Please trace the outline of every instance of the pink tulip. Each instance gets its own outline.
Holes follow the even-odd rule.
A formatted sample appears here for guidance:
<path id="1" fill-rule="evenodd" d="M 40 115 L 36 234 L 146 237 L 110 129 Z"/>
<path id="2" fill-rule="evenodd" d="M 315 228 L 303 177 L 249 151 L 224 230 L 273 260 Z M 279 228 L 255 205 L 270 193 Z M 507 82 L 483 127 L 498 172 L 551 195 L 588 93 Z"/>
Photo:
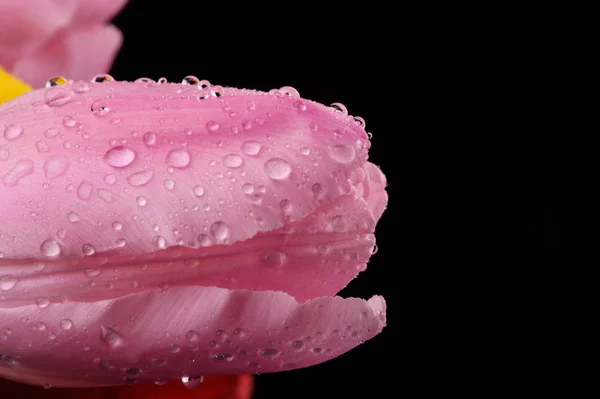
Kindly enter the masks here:
<path id="1" fill-rule="evenodd" d="M 350 117 L 343 107 L 332 108 L 301 98 L 292 87 L 267 93 L 199 84 L 191 77 L 186 84 L 157 84 L 153 82 L 70 83 L 30 92 L 0 106 L 0 377 L 33 384 L 69 387 L 101 386 L 171 380 L 197 376 L 282 371 L 315 365 L 340 355 L 378 334 L 385 325 L 385 303 L 382 297 L 344 299 L 334 296 L 364 268 L 375 247 L 374 228 L 387 204 L 386 179 L 378 167 L 367 161 L 370 144 L 361 119 Z"/>
<path id="2" fill-rule="evenodd" d="M 42 87 L 48 76 L 68 76 L 73 79 L 89 78 L 94 73 L 107 72 L 122 42 L 121 32 L 115 27 L 106 23 L 124 6 L 126 0 L 1 0 L 0 5 L 0 65 L 35 88 Z"/>

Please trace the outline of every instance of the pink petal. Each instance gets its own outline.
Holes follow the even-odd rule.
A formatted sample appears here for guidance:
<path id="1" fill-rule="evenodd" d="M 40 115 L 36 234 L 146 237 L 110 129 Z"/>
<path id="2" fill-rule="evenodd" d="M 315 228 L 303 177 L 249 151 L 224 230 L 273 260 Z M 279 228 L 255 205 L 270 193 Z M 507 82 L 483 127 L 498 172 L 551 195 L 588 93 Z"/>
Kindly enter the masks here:
<path id="1" fill-rule="evenodd" d="M 0 376 L 22 382 L 66 387 L 116 385 L 133 382 L 140 383 L 178 379 L 185 375 L 210 375 L 281 371 L 310 366 L 336 357 L 378 334 L 385 325 L 385 303 L 381 297 L 373 297 L 369 301 L 353 298 L 320 298 L 301 304 L 285 293 L 233 291 L 218 288 L 182 287 L 165 291 L 152 290 L 107 301 L 52 303 L 42 308 L 33 304 L 13 309 L 0 309 Z"/>
<path id="2" fill-rule="evenodd" d="M 0 107 L 0 181 L 4 188 L 0 203 L 0 321 L 5 329 L 0 351 L 11 366 L 0 370 L 0 375 L 27 382 L 69 386 L 120 384 L 134 377 L 138 382 L 179 378 L 185 373 L 212 374 L 245 372 L 259 364 L 262 371 L 275 371 L 312 365 L 342 353 L 379 332 L 385 322 L 383 299 L 376 297 L 367 302 L 358 299 L 316 298 L 336 293 L 364 268 L 375 244 L 372 232 L 387 203 L 385 175 L 366 160 L 369 144 L 365 132 L 350 117 L 299 97 L 214 87 L 208 97 L 195 86 L 118 83 L 93 84 L 80 82 L 29 93 Z M 33 336 L 58 324 L 62 331 Z M 215 335 L 219 328 L 232 337 L 220 341 Z M 183 341 L 192 329 L 199 340 Z M 251 340 L 233 332 L 239 327 Z M 197 350 L 199 357 L 189 364 Z"/>
<path id="3" fill-rule="evenodd" d="M 62 76 L 76 80 L 81 79 L 90 80 L 94 75 L 108 71 L 122 42 L 121 32 L 113 26 L 98 26 L 90 28 L 85 28 L 78 30 L 60 30 L 32 53 L 15 61 L 11 72 L 34 87 L 43 87 L 47 79 L 56 76 Z"/>
<path id="4" fill-rule="evenodd" d="M 60 246 L 59 259 L 84 258 L 83 244 L 92 244 L 96 254 L 140 255 L 178 244 L 194 248 L 204 245 L 228 244 L 249 239 L 261 232 L 269 232 L 309 217 L 319 209 L 330 206 L 344 195 L 354 196 L 350 175 L 364 166 L 367 156 L 366 133 L 349 118 L 319 104 L 304 100 L 307 110 L 301 111 L 294 106 L 298 100 L 227 88 L 224 98 L 197 99 L 197 87 L 171 84 L 152 85 L 117 82 L 106 84 L 89 84 L 91 91 L 75 94 L 79 86 L 67 85 L 32 92 L 4 105 L 0 110 L 0 117 L 10 139 L 1 144 L 11 156 L 0 164 L 0 174 L 6 187 L 1 200 L 0 215 L 1 228 L 0 251 L 7 258 L 55 259 L 53 251 L 44 251 L 43 244 L 51 239 Z M 318 230 L 372 233 L 376 221 L 342 210 L 338 211 L 347 219 L 343 226 L 333 224 L 334 211 L 318 225 Z M 33 172 L 27 175 L 11 177 L 26 162 L 32 162 Z M 366 203 L 362 202 L 365 212 L 370 212 Z"/>
<path id="5" fill-rule="evenodd" d="M 0 65 L 9 69 L 13 67 L 15 61 L 34 50 L 56 32 L 68 26 L 75 12 L 76 6 L 76 1 L 32 0 L 1 0 L 0 5 Z"/>

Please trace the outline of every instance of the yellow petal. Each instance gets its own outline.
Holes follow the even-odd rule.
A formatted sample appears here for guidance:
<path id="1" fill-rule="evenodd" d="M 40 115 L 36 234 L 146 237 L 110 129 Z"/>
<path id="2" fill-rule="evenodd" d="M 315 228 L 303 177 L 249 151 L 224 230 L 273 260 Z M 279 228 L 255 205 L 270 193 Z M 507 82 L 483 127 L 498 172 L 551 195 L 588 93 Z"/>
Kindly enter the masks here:
<path id="1" fill-rule="evenodd" d="M 3 69 L 0 66 L 0 105 L 4 102 L 8 101 L 32 89 L 30 87 L 16 78 L 9 74 Z"/>

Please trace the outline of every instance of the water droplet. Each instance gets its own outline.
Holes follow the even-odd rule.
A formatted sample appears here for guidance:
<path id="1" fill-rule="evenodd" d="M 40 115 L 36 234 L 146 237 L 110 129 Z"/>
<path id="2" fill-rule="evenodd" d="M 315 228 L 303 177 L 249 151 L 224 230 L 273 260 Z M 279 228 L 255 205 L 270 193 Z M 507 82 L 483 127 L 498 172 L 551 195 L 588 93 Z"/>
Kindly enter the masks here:
<path id="1" fill-rule="evenodd" d="M 86 201 L 90 199 L 92 195 L 93 191 L 93 186 L 89 182 L 84 180 L 80 185 L 77 190 L 77 194 L 80 199 Z"/>
<path id="2" fill-rule="evenodd" d="M 71 223 L 75 223 L 80 221 L 80 217 L 77 213 L 71 212 L 67 214 L 67 218 Z"/>
<path id="3" fill-rule="evenodd" d="M 168 191 L 172 191 L 174 188 L 176 184 L 174 183 L 176 182 L 171 179 L 166 179 L 163 183 L 164 188 Z"/>
<path id="4" fill-rule="evenodd" d="M 46 88 L 59 85 L 63 85 L 67 83 L 67 79 L 59 76 L 60 77 L 54 77 L 48 80 L 45 85 Z"/>
<path id="5" fill-rule="evenodd" d="M 51 388 L 52 386 L 51 384 L 47 383 L 43 383 L 42 386 L 45 390 L 46 388 L 46 390 Z"/>
<path id="6" fill-rule="evenodd" d="M 216 86 L 212 86 L 210 90 L 211 90 L 211 94 L 215 97 L 221 97 L 224 95 L 224 91 L 223 87 L 219 85 L 214 85 Z"/>
<path id="7" fill-rule="evenodd" d="M 142 206 L 142 207 L 146 205 L 147 203 L 147 199 L 145 197 L 141 196 L 140 196 L 136 198 L 136 203 L 137 201 L 138 206 Z"/>
<path id="8" fill-rule="evenodd" d="M 197 238 L 198 241 L 200 246 L 203 247 L 208 247 L 210 244 L 210 237 L 209 237 L 205 234 L 200 234 Z"/>
<path id="9" fill-rule="evenodd" d="M 141 373 L 141 369 L 137 368 L 129 368 L 125 370 L 125 372 L 129 378 L 137 378 Z"/>
<path id="10" fill-rule="evenodd" d="M 63 118 L 63 126 L 71 128 L 75 126 L 77 122 L 76 121 L 72 116 L 68 115 Z"/>
<path id="11" fill-rule="evenodd" d="M 182 378 L 182 382 L 185 387 L 189 389 L 197 389 L 201 384 L 203 380 L 202 376 L 186 376 Z"/>
<path id="12" fill-rule="evenodd" d="M 1 277 L 0 278 L 0 291 L 7 291 L 13 288 L 17 282 L 18 280 L 17 278 L 11 275 L 5 275 Z"/>
<path id="13" fill-rule="evenodd" d="M 47 142 L 43 140 L 40 140 L 35 143 L 36 148 L 39 153 L 44 153 L 50 151 L 50 148 Z"/>
<path id="14" fill-rule="evenodd" d="M 230 154 L 224 157 L 224 165 L 230 168 L 237 168 L 241 167 L 243 163 L 243 159 L 239 155 L 235 154 Z"/>
<path id="15" fill-rule="evenodd" d="M 99 268 L 89 268 L 84 270 L 84 274 L 88 277 L 93 277 L 99 275 L 101 271 L 100 270 Z"/>
<path id="16" fill-rule="evenodd" d="M 53 239 L 48 239 L 44 241 L 43 241 L 40 247 L 40 251 L 44 256 L 49 257 L 54 257 L 58 256 L 61 252 L 61 249 L 59 244 Z"/>
<path id="17" fill-rule="evenodd" d="M 313 132 L 318 130 L 318 126 L 315 122 L 311 122 L 310 124 L 309 122 L 309 127 L 312 132 L 313 130 Z"/>
<path id="18" fill-rule="evenodd" d="M 157 136 L 155 133 L 151 132 L 148 132 L 143 135 L 143 141 L 146 146 L 150 146 L 150 147 L 155 145 L 157 140 Z"/>
<path id="19" fill-rule="evenodd" d="M 59 130 L 55 128 L 49 128 L 44 132 L 44 136 L 47 138 L 52 138 L 56 137 L 59 133 Z"/>
<path id="20" fill-rule="evenodd" d="M 280 353 L 281 352 L 276 349 L 268 348 L 270 349 L 265 349 L 260 352 L 260 355 L 268 359 L 273 359 L 277 357 Z"/>
<path id="21" fill-rule="evenodd" d="M 79 81 L 75 83 L 74 83 L 72 87 L 73 92 L 78 94 L 90 92 L 90 87 L 88 83 L 83 81 Z"/>
<path id="22" fill-rule="evenodd" d="M 261 144 L 255 141 L 247 141 L 242 144 L 242 152 L 247 155 L 254 156 L 258 154 L 262 147 Z"/>
<path id="23" fill-rule="evenodd" d="M 46 297 L 40 297 L 36 299 L 36 304 L 38 307 L 39 308 L 45 308 L 50 304 L 50 300 Z"/>
<path id="24" fill-rule="evenodd" d="M 264 165 L 266 175 L 272 179 L 277 180 L 283 180 L 287 178 L 290 174 L 292 170 L 291 166 L 288 162 L 283 159 L 279 158 L 272 158 L 267 161 Z"/>
<path id="25" fill-rule="evenodd" d="M 302 147 L 300 150 L 300 152 L 301 154 L 306 156 L 310 155 L 311 151 L 311 149 L 307 147 Z"/>
<path id="26" fill-rule="evenodd" d="M 212 224 L 210 228 L 210 232 L 213 237 L 218 240 L 223 241 L 224 241 L 229 238 L 229 228 L 227 224 L 221 221 L 217 221 Z"/>
<path id="27" fill-rule="evenodd" d="M 21 136 L 24 130 L 21 126 L 15 124 L 11 124 L 6 127 L 4 131 L 4 135 L 5 139 L 9 140 L 13 140 Z"/>
<path id="28" fill-rule="evenodd" d="M 215 132 L 219 130 L 220 126 L 216 121 L 211 120 L 206 123 L 206 129 L 211 132 Z"/>
<path id="29" fill-rule="evenodd" d="M 196 197 L 200 197 L 204 194 L 204 190 L 203 186 L 199 185 L 197 185 L 193 188 L 193 192 Z"/>
<path id="30" fill-rule="evenodd" d="M 95 253 L 95 249 L 93 245 L 88 243 L 89 244 L 84 244 L 82 247 L 82 252 L 85 254 L 83 255 L 89 256 L 93 255 Z"/>
<path id="31" fill-rule="evenodd" d="M 92 82 L 97 83 L 101 83 L 114 82 L 115 79 L 110 75 L 106 74 L 101 74 L 94 76 L 91 81 Z"/>
<path id="32" fill-rule="evenodd" d="M 16 186 L 20 180 L 34 172 L 34 163 L 30 160 L 20 160 L 14 165 L 2 179 L 5 186 L 10 187 Z"/>
<path id="33" fill-rule="evenodd" d="M 160 84 L 164 84 L 168 83 L 168 80 L 164 77 L 160 77 L 162 78 L 159 78 L 157 83 Z"/>
<path id="34" fill-rule="evenodd" d="M 148 84 L 157 83 L 154 80 L 146 77 L 142 77 L 135 80 L 134 83 L 143 83 Z"/>
<path id="35" fill-rule="evenodd" d="M 304 344 L 305 343 L 301 340 L 297 340 L 292 343 L 292 347 L 296 350 L 299 350 L 303 348 Z"/>
<path id="36" fill-rule="evenodd" d="M 344 215 L 335 215 L 331 220 L 331 227 L 333 231 L 338 232 L 342 232 L 346 230 L 347 228 L 347 221 Z"/>
<path id="37" fill-rule="evenodd" d="M 329 154 L 331 158 L 338 162 L 343 164 L 352 162 L 355 157 L 355 150 L 353 147 L 345 145 L 337 145 L 329 148 Z"/>
<path id="38" fill-rule="evenodd" d="M 268 252 L 260 254 L 260 258 L 263 267 L 272 268 L 276 268 L 282 265 L 285 261 L 286 255 L 281 252 L 275 251 L 273 252 Z"/>
<path id="39" fill-rule="evenodd" d="M 114 231 L 121 231 L 123 227 L 123 225 L 122 223 L 118 221 L 114 221 L 112 224 Z"/>
<path id="40" fill-rule="evenodd" d="M 122 339 L 117 332 L 113 329 L 108 327 L 102 326 L 101 327 L 101 333 L 100 337 L 109 347 L 114 348 L 118 347 L 121 343 Z"/>
<path id="41" fill-rule="evenodd" d="M 155 246 L 161 249 L 165 249 L 167 247 L 167 243 L 165 238 L 161 236 L 156 236 L 153 238 L 153 242 Z"/>
<path id="42" fill-rule="evenodd" d="M 311 189 L 316 198 L 320 198 L 324 196 L 325 194 L 325 190 L 321 184 L 317 183 L 315 183 L 312 187 Z"/>
<path id="43" fill-rule="evenodd" d="M 142 170 L 144 171 L 137 172 L 132 174 L 127 177 L 127 183 L 134 187 L 143 186 L 147 184 L 147 183 L 151 181 L 154 175 L 154 170 Z"/>
<path id="44" fill-rule="evenodd" d="M 247 183 L 242 186 L 242 188 L 243 192 L 247 195 L 249 195 L 253 194 L 254 190 L 254 186 L 252 184 L 248 183 Z"/>
<path id="45" fill-rule="evenodd" d="M 69 166 L 69 162 L 67 158 L 63 156 L 51 156 L 46 159 L 44 163 L 44 173 L 46 178 L 51 180 L 61 176 L 65 174 Z"/>
<path id="46" fill-rule="evenodd" d="M 48 89 L 44 94 L 45 104 L 52 107 L 56 107 L 64 105 L 70 102 L 71 98 L 69 92 L 63 88 L 56 87 Z"/>
<path id="47" fill-rule="evenodd" d="M 177 344 L 171 344 L 170 347 L 171 352 L 174 353 L 178 353 L 180 350 L 181 349 L 179 345 Z"/>
<path id="48" fill-rule="evenodd" d="M 302 101 L 297 101 L 294 103 L 294 107 L 298 110 L 301 111 L 305 111 L 307 107 L 306 108 L 306 104 Z"/>
<path id="49" fill-rule="evenodd" d="M 230 362 L 232 361 L 234 357 L 233 354 L 227 353 L 220 353 L 212 355 L 212 359 L 217 362 Z"/>
<path id="50" fill-rule="evenodd" d="M 300 96 L 299 92 L 294 88 L 290 86 L 283 86 L 285 87 L 281 87 L 279 90 L 283 95 L 294 98 L 299 98 Z"/>
<path id="51" fill-rule="evenodd" d="M 356 124 L 364 129 L 366 127 L 366 123 L 364 119 L 360 117 L 356 116 L 355 115 L 354 120 Z"/>
<path id="52" fill-rule="evenodd" d="M 4 161 L 8 160 L 10 156 L 10 152 L 7 148 L 3 147 L 0 147 L 0 161 Z"/>
<path id="53" fill-rule="evenodd" d="M 200 80 L 196 77 L 192 75 L 188 75 L 190 76 L 186 76 L 182 81 L 182 84 L 185 85 L 198 85 L 200 82 Z"/>
<path id="54" fill-rule="evenodd" d="M 110 112 L 110 108 L 104 100 L 97 100 L 92 103 L 90 108 L 94 116 L 99 117 L 105 117 Z"/>
<path id="55" fill-rule="evenodd" d="M 131 149 L 127 147 L 121 146 L 111 147 L 104 155 L 104 160 L 108 165 L 119 168 L 125 167 L 129 165 L 134 161 L 136 157 L 136 153 Z"/>
<path id="56" fill-rule="evenodd" d="M 69 319 L 64 319 L 60 321 L 60 327 L 64 330 L 70 330 L 73 326 L 73 322 Z"/>
<path id="57" fill-rule="evenodd" d="M 191 330 L 186 333 L 186 339 L 189 341 L 195 341 L 198 339 L 198 335 L 196 331 L 195 330 Z"/>
<path id="58" fill-rule="evenodd" d="M 152 362 L 155 366 L 160 367 L 164 366 L 166 364 L 166 360 L 162 359 L 154 359 Z"/>
<path id="59" fill-rule="evenodd" d="M 346 108 L 343 104 L 339 103 L 332 103 L 330 106 L 335 112 L 339 112 L 344 114 L 346 117 L 348 114 L 348 112 Z"/>
<path id="60" fill-rule="evenodd" d="M 97 191 L 98 196 L 103 200 L 108 203 L 110 203 L 114 202 L 114 198 L 112 193 L 108 190 L 102 188 L 98 188 Z"/>
<path id="61" fill-rule="evenodd" d="M 183 169 L 189 166 L 191 159 L 189 152 L 185 150 L 172 150 L 167 154 L 166 161 L 168 165 L 178 168 Z"/>

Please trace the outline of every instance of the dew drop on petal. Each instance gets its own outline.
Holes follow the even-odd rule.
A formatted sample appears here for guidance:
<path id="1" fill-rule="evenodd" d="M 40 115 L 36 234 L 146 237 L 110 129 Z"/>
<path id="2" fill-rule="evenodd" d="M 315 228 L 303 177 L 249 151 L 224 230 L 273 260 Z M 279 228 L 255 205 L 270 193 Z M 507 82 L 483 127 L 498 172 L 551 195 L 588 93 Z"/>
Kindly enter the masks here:
<path id="1" fill-rule="evenodd" d="M 68 91 L 63 88 L 55 87 L 47 90 L 44 94 L 45 102 L 47 106 L 56 107 L 64 105 L 71 101 L 71 97 Z"/>
<path id="2" fill-rule="evenodd" d="M 203 186 L 199 185 L 197 185 L 193 188 L 193 192 L 196 197 L 200 197 L 204 194 L 204 190 Z"/>
<path id="3" fill-rule="evenodd" d="M 215 132 L 219 130 L 220 126 L 216 121 L 211 120 L 206 123 L 206 129 L 211 132 Z"/>
<path id="4" fill-rule="evenodd" d="M 230 168 L 238 168 L 242 166 L 243 162 L 243 161 L 242 157 L 236 154 L 230 154 L 224 157 L 224 165 Z"/>
<path id="5" fill-rule="evenodd" d="M 146 132 L 143 136 L 143 141 L 145 145 L 150 147 L 156 145 L 157 137 L 157 136 L 155 133 L 151 132 Z"/>
<path id="6" fill-rule="evenodd" d="M 1 277 L 0 278 L 0 291 L 7 291 L 13 288 L 16 284 L 18 280 L 17 278 L 11 275 L 5 275 Z"/>
<path id="7" fill-rule="evenodd" d="M 268 177 L 275 180 L 283 180 L 287 178 L 290 174 L 292 170 L 291 165 L 285 160 L 281 158 L 272 158 L 267 161 L 264 165 L 265 172 Z"/>
<path id="8" fill-rule="evenodd" d="M 90 199 L 92 195 L 93 191 L 93 186 L 89 182 L 84 180 L 79 186 L 77 190 L 77 194 L 80 199 L 86 201 Z"/>
<path id="9" fill-rule="evenodd" d="M 46 159 L 43 166 L 44 170 L 45 177 L 51 180 L 61 176 L 65 174 L 69 166 L 69 162 L 67 158 L 63 156 L 51 156 Z"/>
<path id="10" fill-rule="evenodd" d="M 263 146 L 259 143 L 255 141 L 247 141 L 242 144 L 242 152 L 247 155 L 254 156 L 258 154 L 262 147 Z"/>
<path id="11" fill-rule="evenodd" d="M 117 332 L 113 329 L 108 327 L 102 326 L 101 327 L 101 332 L 100 337 L 104 343 L 108 345 L 109 347 L 114 348 L 118 347 L 121 343 L 122 339 Z"/>
<path id="12" fill-rule="evenodd" d="M 93 245 L 88 243 L 89 244 L 84 244 L 82 247 L 82 251 L 84 255 L 89 256 L 93 255 L 95 252 L 96 251 Z"/>
<path id="13" fill-rule="evenodd" d="M 182 378 L 182 382 L 185 387 L 189 389 L 197 389 L 201 384 L 203 380 L 203 376 L 185 376 Z"/>
<path id="14" fill-rule="evenodd" d="M 21 136 L 24 130 L 21 126 L 15 124 L 11 124 L 6 127 L 4 131 L 4 135 L 5 139 L 9 140 L 13 140 Z"/>
<path id="15" fill-rule="evenodd" d="M 64 319 L 60 321 L 60 327 L 64 330 L 70 330 L 73 326 L 73 322 L 69 319 Z"/>
<path id="16" fill-rule="evenodd" d="M 127 179 L 128 184 L 134 187 L 143 186 L 147 184 L 147 183 L 151 181 L 154 175 L 154 170 L 144 170 L 139 172 L 134 173 L 128 176 Z"/>
<path id="17" fill-rule="evenodd" d="M 8 187 L 12 187 L 17 185 L 20 180 L 34 172 L 34 163 L 30 160 L 20 160 L 6 173 L 2 179 L 3 184 Z"/>
<path id="18" fill-rule="evenodd" d="M 127 147 L 121 146 L 116 146 L 111 148 L 106 152 L 104 156 L 104 160 L 108 165 L 119 168 L 125 167 L 129 165 L 134 161 L 136 157 L 136 153 L 131 149 Z"/>
<path id="19" fill-rule="evenodd" d="M 54 257 L 58 256 L 61 252 L 61 248 L 59 244 L 53 239 L 48 239 L 44 241 L 43 241 L 41 245 L 40 246 L 40 251 L 44 256 L 49 257 Z"/>
<path id="20" fill-rule="evenodd" d="M 331 158 L 338 162 L 343 164 L 348 163 L 353 161 L 355 157 L 355 150 L 353 147 L 345 145 L 337 145 L 329 148 L 329 154 Z"/>
<path id="21" fill-rule="evenodd" d="M 190 165 L 191 157 L 188 151 L 184 150 L 171 150 L 167 155 L 166 161 L 168 165 L 174 167 L 183 169 Z"/>
<path id="22" fill-rule="evenodd" d="M 174 180 L 170 179 L 166 179 L 163 183 L 164 188 L 168 191 L 172 191 L 175 187 L 176 184 Z"/>
<path id="23" fill-rule="evenodd" d="M 46 297 L 40 297 L 36 299 L 36 304 L 38 307 L 39 308 L 45 308 L 50 304 L 50 300 Z"/>
<path id="24" fill-rule="evenodd" d="M 212 236 L 216 239 L 221 241 L 225 241 L 229 236 L 230 232 L 229 231 L 229 226 L 225 223 L 221 221 L 217 221 L 212 224 L 210 228 L 210 232 Z"/>

